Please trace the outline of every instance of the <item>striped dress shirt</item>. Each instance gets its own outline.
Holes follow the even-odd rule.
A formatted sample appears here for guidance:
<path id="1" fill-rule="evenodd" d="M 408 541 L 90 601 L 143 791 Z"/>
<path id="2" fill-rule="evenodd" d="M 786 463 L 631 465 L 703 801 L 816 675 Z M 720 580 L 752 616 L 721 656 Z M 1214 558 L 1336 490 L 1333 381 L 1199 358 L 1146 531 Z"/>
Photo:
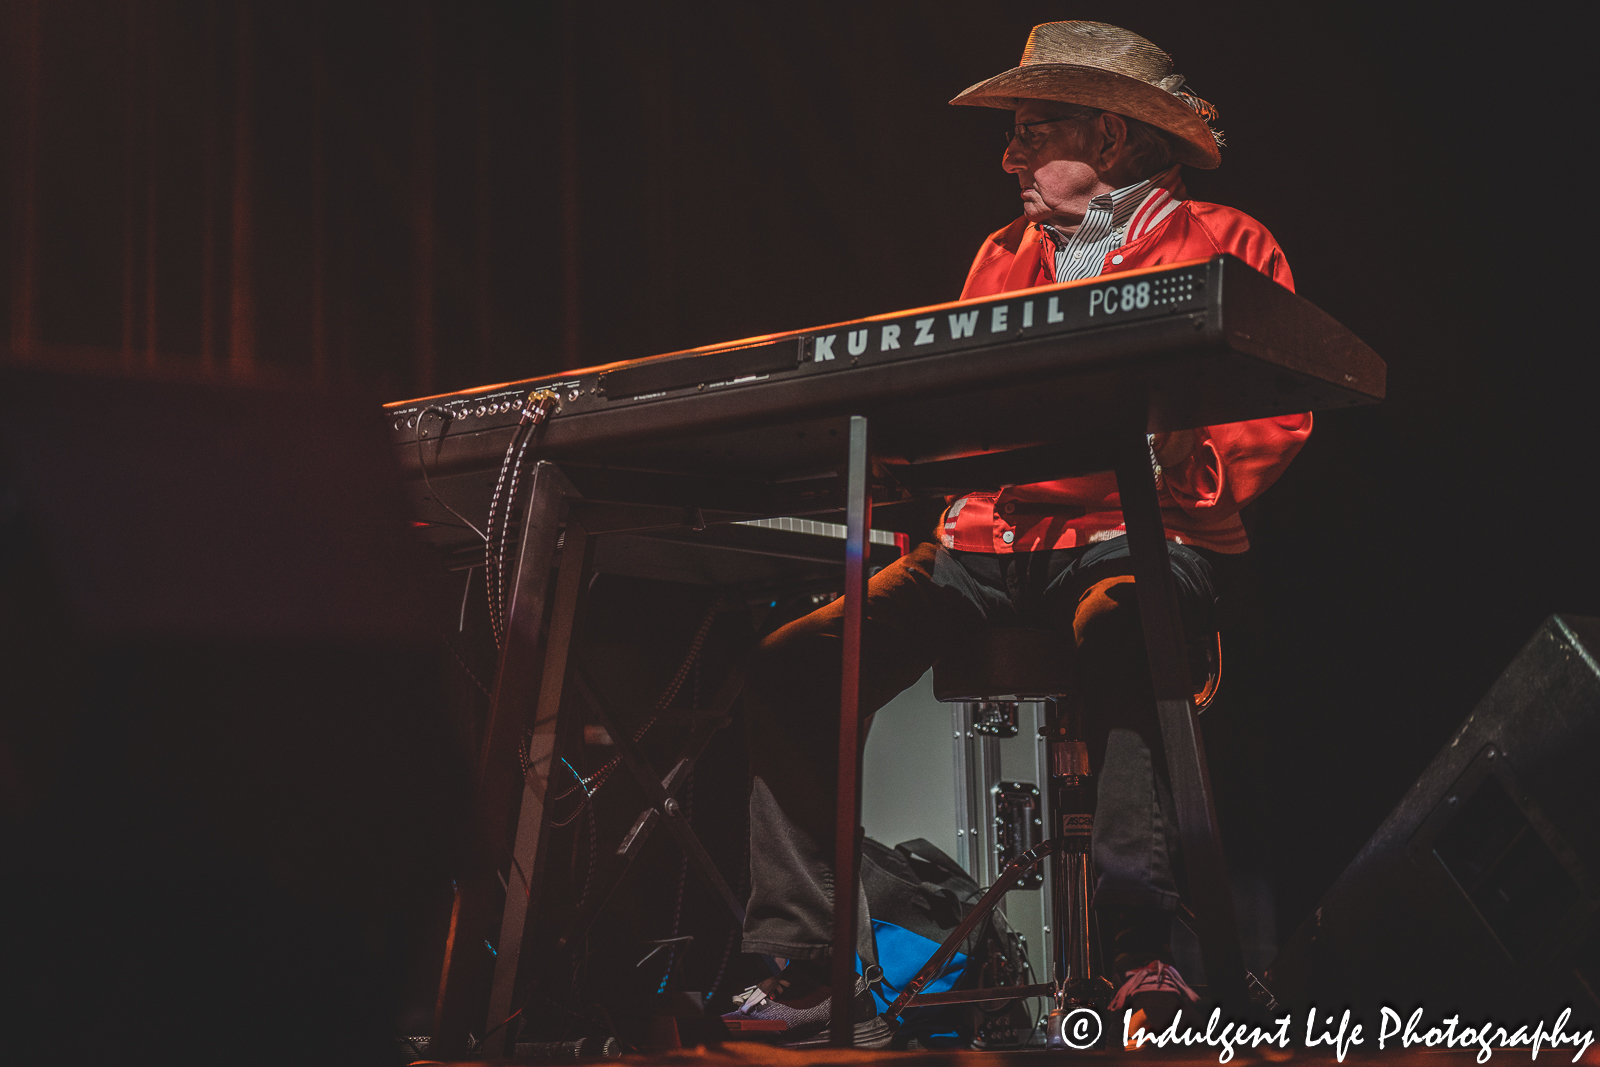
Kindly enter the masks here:
<path id="1" fill-rule="evenodd" d="M 1054 274 L 1056 282 L 1074 281 L 1101 275 L 1108 254 L 1146 234 L 1168 216 L 1180 203 L 1169 191 L 1176 185 L 1178 167 L 1174 167 L 1151 178 L 1093 198 L 1081 224 L 1070 236 L 1047 224 L 1040 226 L 1055 246 Z"/>

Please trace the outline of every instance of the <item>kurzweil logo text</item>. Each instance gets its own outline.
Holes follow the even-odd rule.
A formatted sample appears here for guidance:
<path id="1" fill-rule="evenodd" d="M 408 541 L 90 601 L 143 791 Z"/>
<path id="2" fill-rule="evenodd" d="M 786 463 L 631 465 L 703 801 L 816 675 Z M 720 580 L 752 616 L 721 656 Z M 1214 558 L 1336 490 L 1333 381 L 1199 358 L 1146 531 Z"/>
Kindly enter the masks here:
<path id="1" fill-rule="evenodd" d="M 819 336 L 814 339 L 813 362 L 821 362 L 837 358 L 836 342 L 843 340 L 843 352 L 855 358 L 864 354 L 875 341 L 878 353 L 933 344 L 941 340 L 962 340 L 984 335 L 1005 334 L 1016 328 L 1027 329 L 1035 325 L 1036 310 L 1043 310 L 1042 321 L 1047 324 L 1062 323 L 1066 317 L 1060 306 L 1061 296 L 1052 296 L 1045 299 L 1043 309 L 1036 309 L 1037 300 L 1022 300 L 1017 320 L 1013 321 L 1011 304 L 999 304 L 984 308 L 971 308 L 948 313 Z"/>

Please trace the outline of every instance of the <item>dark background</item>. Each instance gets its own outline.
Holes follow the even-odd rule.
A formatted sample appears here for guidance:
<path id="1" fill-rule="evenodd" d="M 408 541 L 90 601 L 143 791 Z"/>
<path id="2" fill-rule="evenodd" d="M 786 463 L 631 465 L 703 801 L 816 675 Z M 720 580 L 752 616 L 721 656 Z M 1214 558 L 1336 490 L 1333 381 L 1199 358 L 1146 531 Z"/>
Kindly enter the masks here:
<path id="1" fill-rule="evenodd" d="M 1592 233 L 1590 61 L 1572 7 L 1521 3 L 1490 17 L 1430 4 L 956 3 L 181 3 L 174 0 L 18 0 L 5 6 L 5 329 L 10 359 L 241 379 L 310 378 L 394 400 L 954 298 L 978 242 L 1015 215 L 1015 180 L 999 171 L 1001 112 L 945 106 L 962 87 L 1014 65 L 1032 23 L 1088 17 L 1128 26 L 1168 49 L 1198 92 L 1219 106 L 1229 143 L 1220 171 L 1185 173 L 1191 197 L 1237 206 L 1267 224 L 1288 254 L 1300 292 L 1353 329 L 1389 362 L 1389 401 L 1374 409 L 1321 416 L 1303 455 L 1250 515 L 1258 582 L 1233 690 L 1205 719 L 1230 853 L 1273 879 L 1283 933 L 1303 917 L 1542 618 L 1552 611 L 1600 614 L 1587 545 L 1593 523 L 1592 341 L 1577 329 L 1594 297 L 1578 258 Z"/>

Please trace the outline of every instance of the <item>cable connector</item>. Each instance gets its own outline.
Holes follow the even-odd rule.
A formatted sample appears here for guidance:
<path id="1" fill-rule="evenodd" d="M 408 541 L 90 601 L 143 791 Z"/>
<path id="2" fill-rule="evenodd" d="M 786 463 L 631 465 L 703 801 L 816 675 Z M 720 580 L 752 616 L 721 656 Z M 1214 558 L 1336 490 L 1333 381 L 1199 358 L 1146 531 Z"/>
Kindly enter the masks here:
<path id="1" fill-rule="evenodd" d="M 530 393 L 523 404 L 519 426 L 531 424 L 537 425 L 560 410 L 559 396 L 554 390 L 542 389 Z"/>

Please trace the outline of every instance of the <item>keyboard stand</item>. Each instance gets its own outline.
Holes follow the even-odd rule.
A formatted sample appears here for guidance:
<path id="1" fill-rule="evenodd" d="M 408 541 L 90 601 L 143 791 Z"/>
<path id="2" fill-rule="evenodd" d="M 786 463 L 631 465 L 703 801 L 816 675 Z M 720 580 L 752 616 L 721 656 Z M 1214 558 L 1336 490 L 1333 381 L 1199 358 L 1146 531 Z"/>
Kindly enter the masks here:
<path id="1" fill-rule="evenodd" d="M 516 441 L 528 390 L 560 392 L 562 411 L 543 426 L 538 463 L 518 551 L 509 624 L 477 773 L 469 862 L 462 874 L 436 1019 L 435 1056 L 461 1056 L 484 1012 L 509 1009 L 527 909 L 536 902 L 550 761 L 564 737 L 557 711 L 566 682 L 567 647 L 590 535 L 844 511 L 848 520 L 836 864 L 842 885 L 858 870 L 860 637 L 871 504 L 1114 470 L 1121 493 L 1150 666 L 1208 984 L 1223 1004 L 1248 1010 L 1235 921 L 1197 724 L 1145 432 L 1376 403 L 1386 391 L 1382 359 L 1334 319 L 1232 256 L 1220 255 L 1132 273 L 924 308 L 759 339 L 388 405 L 403 469 L 424 479 L 423 505 L 442 483 L 485 498 L 508 441 Z M 535 708 L 532 784 L 522 782 L 516 753 L 528 708 Z M 853 931 L 854 893 L 840 893 L 836 931 Z M 851 941 L 840 933 L 835 967 L 846 980 Z M 500 875 L 514 827 L 517 841 L 506 893 Z M 492 982 L 484 955 L 499 937 Z M 503 1028 L 484 1049 L 492 1057 L 507 1038 Z M 431 414 L 449 416 L 434 440 Z"/>
<path id="2" fill-rule="evenodd" d="M 526 920 L 542 881 L 551 766 L 561 742 L 559 721 L 572 625 L 587 569 L 588 533 L 569 513 L 578 490 L 554 464 L 535 463 L 515 566 L 504 639 L 474 781 L 471 833 L 454 900 L 429 1053 L 440 1059 L 466 1058 L 474 1031 L 485 1026 L 484 1003 L 491 1031 L 481 1037 L 478 1051 L 496 1059 L 510 1051 L 514 1027 L 502 1023 L 510 1015 Z M 515 836 L 509 873 L 500 879 L 515 810 Z M 518 751 L 527 725 L 532 727 L 526 775 Z M 543 629 L 548 597 L 551 625 Z M 493 953 L 492 975 L 485 957 Z M 534 708 L 530 724 L 524 711 Z M 552 589 L 551 569 L 558 569 Z"/>
<path id="3" fill-rule="evenodd" d="M 713 521 L 799 511 L 773 487 L 695 478 L 664 486 L 659 476 L 632 485 L 616 471 L 603 472 L 604 501 L 591 500 L 555 463 L 536 462 L 517 557 L 506 634 L 477 772 L 470 860 L 458 885 L 436 1013 L 434 1056 L 464 1056 L 472 1032 L 490 1019 L 478 1052 L 492 1056 L 510 1051 L 523 937 L 542 877 L 552 764 L 575 728 L 559 714 L 569 679 L 568 654 L 573 622 L 588 574 L 595 533 L 681 525 L 685 512 L 714 514 Z M 1145 434 L 1136 428 L 1104 448 L 1049 446 L 920 465 L 879 467 L 876 490 L 881 499 L 930 494 L 952 485 L 1003 484 L 1114 469 L 1118 478 L 1151 670 L 1203 958 L 1212 995 L 1226 1004 L 1246 1004 L 1244 968 L 1188 675 L 1187 661 Z M 835 859 L 839 884 L 853 884 L 860 864 L 860 637 L 865 597 L 874 471 L 867 417 L 848 420 L 848 451 L 835 507 L 842 503 L 846 516 L 843 655 Z M 835 983 L 854 984 L 856 894 L 846 892 L 835 901 Z M 739 904 L 684 826 L 668 817 L 668 826 L 735 915 Z M 679 771 L 659 780 L 636 755 L 629 767 L 664 818 Z M 517 750 L 529 707 L 533 707 L 530 770 L 523 782 Z M 609 715 L 590 682 L 578 675 L 574 683 L 604 721 Z M 849 1043 L 853 1019 L 832 1026 L 838 1044 Z M 515 846 L 503 884 L 504 844 L 515 831 Z M 485 974 L 488 946 L 496 946 L 491 975 Z M 717 706 L 730 705 L 736 692 L 726 689 Z M 541 625 L 549 603 L 549 631 Z"/>
<path id="4" fill-rule="evenodd" d="M 473 1051 L 492 1057 L 509 1054 L 515 1035 L 515 1016 L 528 995 L 519 980 L 522 949 L 539 942 L 534 923 L 543 876 L 558 753 L 569 750 L 581 730 L 582 705 L 606 728 L 630 773 L 651 802 L 624 839 L 590 898 L 562 935 L 546 931 L 558 949 L 583 935 L 656 827 L 664 822 L 691 864 L 742 927 L 745 910 L 680 811 L 675 794 L 712 738 L 723 726 L 743 681 L 738 670 L 726 680 L 667 774 L 659 778 L 625 732 L 592 677 L 570 663 L 570 642 L 592 572 L 596 540 L 610 533 L 681 529 L 685 524 L 795 511 L 803 503 L 778 491 L 710 478 L 631 477 L 625 472 L 537 461 L 529 473 L 531 481 L 512 578 L 506 630 L 477 768 L 468 856 L 457 884 L 429 1054 L 462 1057 Z M 524 774 L 518 750 L 526 728 L 531 728 Z M 508 866 L 504 841 L 514 840 Z"/>

